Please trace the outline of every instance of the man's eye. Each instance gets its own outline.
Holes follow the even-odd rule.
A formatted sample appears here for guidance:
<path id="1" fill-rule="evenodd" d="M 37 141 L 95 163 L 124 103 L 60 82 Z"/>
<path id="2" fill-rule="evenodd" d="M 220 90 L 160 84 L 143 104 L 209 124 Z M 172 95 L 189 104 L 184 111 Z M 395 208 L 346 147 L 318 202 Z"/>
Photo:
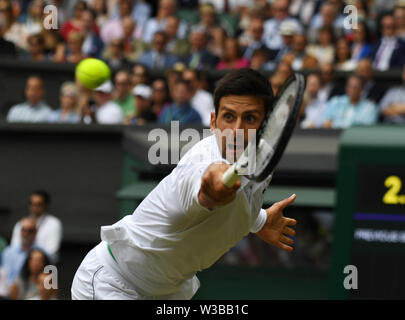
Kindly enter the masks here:
<path id="1" fill-rule="evenodd" d="M 232 120 L 233 118 L 232 114 L 228 113 L 225 113 L 227 114 L 223 114 L 225 115 L 223 116 L 225 120 Z"/>
<path id="2" fill-rule="evenodd" d="M 246 121 L 249 123 L 254 123 L 256 121 L 256 117 L 252 115 L 248 115 L 246 118 Z"/>

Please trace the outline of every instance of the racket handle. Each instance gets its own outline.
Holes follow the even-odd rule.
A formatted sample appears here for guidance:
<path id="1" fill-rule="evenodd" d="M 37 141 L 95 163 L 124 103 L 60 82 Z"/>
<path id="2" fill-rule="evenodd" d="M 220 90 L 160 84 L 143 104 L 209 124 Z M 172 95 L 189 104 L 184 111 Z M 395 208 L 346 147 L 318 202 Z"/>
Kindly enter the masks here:
<path id="1" fill-rule="evenodd" d="M 240 177 L 237 173 L 235 167 L 236 169 L 236 165 L 234 163 L 224 174 L 222 178 L 222 180 L 225 186 L 229 187 L 227 188 L 232 188 L 235 184 L 240 178 Z"/>

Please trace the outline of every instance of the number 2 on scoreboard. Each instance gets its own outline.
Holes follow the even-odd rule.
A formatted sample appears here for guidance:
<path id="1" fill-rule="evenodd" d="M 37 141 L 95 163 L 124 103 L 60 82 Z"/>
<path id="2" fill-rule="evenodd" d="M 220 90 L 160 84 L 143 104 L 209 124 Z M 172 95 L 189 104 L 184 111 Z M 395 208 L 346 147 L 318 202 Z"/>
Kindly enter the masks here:
<path id="1" fill-rule="evenodd" d="M 383 203 L 391 205 L 398 204 L 405 204 L 405 195 L 401 195 L 397 194 L 400 192 L 402 186 L 402 182 L 400 178 L 398 176 L 392 175 L 385 179 L 384 185 L 388 188 L 388 191 L 384 194 L 383 199 L 382 198 Z"/>

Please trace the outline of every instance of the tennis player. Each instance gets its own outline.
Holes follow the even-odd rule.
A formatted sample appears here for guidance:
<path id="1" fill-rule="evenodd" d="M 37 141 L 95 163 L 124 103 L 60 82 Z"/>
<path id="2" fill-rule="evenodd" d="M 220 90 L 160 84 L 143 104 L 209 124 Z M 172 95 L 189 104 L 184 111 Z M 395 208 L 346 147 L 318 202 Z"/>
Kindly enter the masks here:
<path id="1" fill-rule="evenodd" d="M 282 210 L 294 201 L 295 195 L 274 204 L 266 210 L 262 209 L 264 192 L 271 178 L 259 183 L 243 177 L 231 188 L 226 187 L 222 181 L 223 174 L 230 166 L 230 161 L 225 160 L 227 152 L 236 154 L 238 148 L 235 143 L 227 143 L 224 135 L 217 134 L 227 129 L 235 134 L 237 129 L 244 129 L 244 148 L 248 142 L 248 129 L 258 129 L 273 101 L 273 96 L 269 81 L 259 73 L 250 69 L 240 69 L 228 73 L 219 81 L 214 93 L 215 111 L 211 116 L 211 130 L 216 133 L 195 144 L 183 157 L 173 171 L 159 183 L 157 187 L 145 198 L 132 215 L 126 216 L 113 225 L 101 227 L 101 242 L 88 253 L 75 274 L 71 291 L 73 299 L 191 299 L 200 286 L 196 273 L 209 267 L 246 235 L 250 232 L 255 233 L 266 242 L 287 251 L 292 251 L 293 240 L 289 236 L 294 236 L 295 232 L 292 227 L 296 224 L 295 220 L 283 216 Z"/>

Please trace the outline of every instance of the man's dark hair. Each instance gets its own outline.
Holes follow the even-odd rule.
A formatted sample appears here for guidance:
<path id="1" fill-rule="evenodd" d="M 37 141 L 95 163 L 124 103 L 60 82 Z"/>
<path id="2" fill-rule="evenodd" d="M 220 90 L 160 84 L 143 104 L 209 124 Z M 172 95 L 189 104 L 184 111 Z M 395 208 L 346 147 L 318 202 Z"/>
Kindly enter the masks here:
<path id="1" fill-rule="evenodd" d="M 274 97 L 272 89 L 268 80 L 260 72 L 247 68 L 232 71 L 228 73 L 218 81 L 214 94 L 214 99 L 215 113 L 217 116 L 221 98 L 229 95 L 246 96 L 253 96 L 263 99 L 265 111 L 266 113 L 271 107 Z"/>
<path id="2" fill-rule="evenodd" d="M 351 78 L 355 78 L 359 80 L 360 83 L 362 88 L 364 88 L 364 86 L 365 82 L 366 82 L 364 77 L 357 74 L 351 74 L 347 79 L 346 84 L 348 84 L 348 83 Z"/>
<path id="3" fill-rule="evenodd" d="M 40 196 L 42 197 L 44 201 L 46 206 L 48 206 L 50 203 L 51 198 L 49 194 L 49 193 L 44 190 L 38 190 L 33 192 L 32 192 L 30 196 L 31 196 L 35 195 Z"/>

